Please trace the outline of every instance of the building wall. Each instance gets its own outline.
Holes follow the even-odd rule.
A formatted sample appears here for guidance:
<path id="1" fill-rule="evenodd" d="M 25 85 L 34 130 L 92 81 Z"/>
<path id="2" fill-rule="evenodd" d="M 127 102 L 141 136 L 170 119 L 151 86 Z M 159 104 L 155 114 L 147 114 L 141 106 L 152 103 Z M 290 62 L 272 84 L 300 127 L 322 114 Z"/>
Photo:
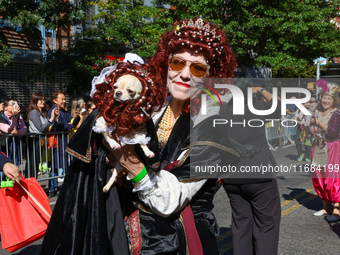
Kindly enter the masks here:
<path id="1" fill-rule="evenodd" d="M 18 101 L 19 105 L 26 108 L 28 107 L 31 95 L 35 92 L 39 92 L 45 95 L 47 100 L 50 100 L 53 92 L 57 90 L 66 91 L 67 79 L 66 73 L 61 73 L 51 80 L 44 79 L 40 79 L 36 81 L 31 81 L 29 78 L 30 74 L 34 73 L 42 65 L 31 63 L 15 63 L 7 68 L 0 67 L 0 98 L 13 98 Z"/>

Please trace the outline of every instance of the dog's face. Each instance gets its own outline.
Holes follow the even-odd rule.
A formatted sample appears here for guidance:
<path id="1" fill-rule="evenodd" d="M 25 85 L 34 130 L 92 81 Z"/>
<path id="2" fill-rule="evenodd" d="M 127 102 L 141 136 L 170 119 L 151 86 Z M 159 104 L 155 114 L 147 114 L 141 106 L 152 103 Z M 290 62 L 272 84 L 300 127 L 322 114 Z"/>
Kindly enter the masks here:
<path id="1" fill-rule="evenodd" d="M 127 74 L 119 78 L 113 86 L 114 92 L 114 98 L 116 101 L 124 103 L 124 102 L 129 103 L 134 101 L 140 97 L 142 90 L 142 85 L 138 78 L 132 75 Z"/>

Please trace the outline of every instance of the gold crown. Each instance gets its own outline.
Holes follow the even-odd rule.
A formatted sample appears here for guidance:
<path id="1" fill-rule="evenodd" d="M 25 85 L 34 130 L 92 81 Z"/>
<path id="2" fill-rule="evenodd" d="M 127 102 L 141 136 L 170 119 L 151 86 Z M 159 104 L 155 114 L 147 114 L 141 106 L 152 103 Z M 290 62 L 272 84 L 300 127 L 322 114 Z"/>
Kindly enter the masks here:
<path id="1" fill-rule="evenodd" d="M 340 89 L 338 85 L 332 82 L 328 82 L 330 83 L 327 83 L 328 91 L 325 93 L 331 96 L 337 96 L 338 94 L 339 91 L 340 93 Z"/>
<path id="2" fill-rule="evenodd" d="M 210 25 L 207 23 L 208 24 L 204 24 L 204 20 L 202 18 L 198 18 L 195 22 L 191 19 L 188 21 L 182 21 L 181 25 L 178 25 L 176 28 L 177 31 L 181 29 L 179 28 L 190 27 L 196 27 L 196 28 L 204 30 L 207 33 L 209 33 L 213 35 L 214 37 L 216 34 L 216 28 L 211 29 Z M 220 38 L 220 36 L 216 36 L 219 38 Z"/>

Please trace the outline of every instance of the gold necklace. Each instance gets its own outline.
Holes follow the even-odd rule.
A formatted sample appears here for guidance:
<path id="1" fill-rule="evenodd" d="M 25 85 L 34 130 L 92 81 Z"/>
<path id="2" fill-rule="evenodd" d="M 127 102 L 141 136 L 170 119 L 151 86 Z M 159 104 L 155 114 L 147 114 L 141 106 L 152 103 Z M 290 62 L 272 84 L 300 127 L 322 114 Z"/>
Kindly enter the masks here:
<path id="1" fill-rule="evenodd" d="M 173 124 L 171 124 L 172 109 L 171 109 L 170 105 L 169 105 L 166 110 L 165 114 L 164 114 L 162 119 L 158 127 L 157 133 L 161 155 L 173 128 L 179 116 L 176 118 Z"/>

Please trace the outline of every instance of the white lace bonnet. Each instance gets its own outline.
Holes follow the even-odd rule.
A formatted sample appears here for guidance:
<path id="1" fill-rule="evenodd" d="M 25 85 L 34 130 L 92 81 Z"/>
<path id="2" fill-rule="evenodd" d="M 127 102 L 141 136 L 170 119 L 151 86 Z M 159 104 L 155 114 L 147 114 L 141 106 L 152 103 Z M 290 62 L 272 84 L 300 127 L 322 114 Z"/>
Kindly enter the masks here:
<path id="1" fill-rule="evenodd" d="M 117 63 L 116 65 L 107 67 L 102 70 L 99 76 L 95 76 L 92 81 L 92 88 L 90 93 L 90 97 L 93 98 L 93 96 L 96 91 L 96 85 L 99 84 L 103 83 L 106 76 L 108 74 L 115 70 L 117 66 Z M 123 62 L 127 62 L 134 63 L 135 61 L 141 63 L 139 64 L 144 64 L 144 63 L 143 59 L 136 54 L 132 53 L 126 53 Z"/>

